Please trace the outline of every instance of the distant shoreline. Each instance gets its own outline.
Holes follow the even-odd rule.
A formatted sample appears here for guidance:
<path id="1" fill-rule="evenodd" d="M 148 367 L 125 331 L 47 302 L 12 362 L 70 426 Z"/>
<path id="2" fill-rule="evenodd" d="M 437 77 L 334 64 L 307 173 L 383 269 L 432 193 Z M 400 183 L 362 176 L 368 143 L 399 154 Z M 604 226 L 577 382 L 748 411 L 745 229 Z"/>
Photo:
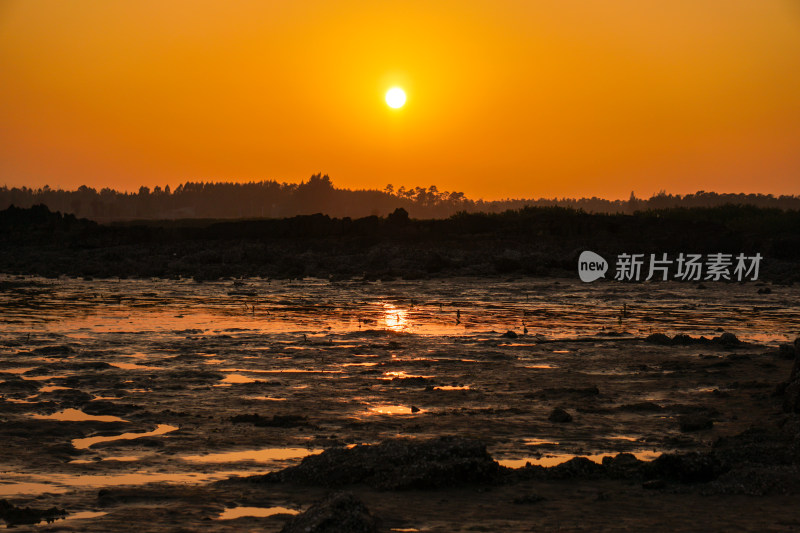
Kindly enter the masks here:
<path id="1" fill-rule="evenodd" d="M 711 208 L 686 208 L 640 211 L 633 214 L 595 214 L 559 207 L 533 207 L 496 214 L 462 213 L 446 219 L 413 219 L 401 208 L 385 217 L 335 218 L 319 214 L 279 219 L 143 221 L 103 224 L 51 211 L 46 206 L 0 210 L 0 273 L 57 276 L 194 278 L 201 281 L 232 277 L 355 279 L 376 280 L 437 278 L 459 276 L 488 277 L 500 276 L 575 277 L 579 252 L 590 249 L 602 254 L 635 253 L 732 253 L 761 254 L 764 258 L 760 279 L 781 283 L 800 282 L 800 210 L 782 210 L 730 205 Z"/>

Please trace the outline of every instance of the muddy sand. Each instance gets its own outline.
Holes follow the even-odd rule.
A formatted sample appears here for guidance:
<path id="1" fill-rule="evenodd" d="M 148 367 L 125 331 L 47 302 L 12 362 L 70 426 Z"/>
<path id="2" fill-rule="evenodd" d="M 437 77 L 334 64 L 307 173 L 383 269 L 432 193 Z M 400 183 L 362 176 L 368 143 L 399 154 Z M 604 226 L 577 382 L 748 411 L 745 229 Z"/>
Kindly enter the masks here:
<path id="1" fill-rule="evenodd" d="M 640 531 L 800 531 L 800 425 L 793 398 L 799 383 L 786 385 L 797 357 L 791 343 L 800 331 L 800 288 L 750 284 L 614 283 L 582 284 L 573 280 L 475 279 L 375 282 L 232 280 L 204 283 L 187 280 L 93 280 L 4 277 L 0 280 L 0 519 L 22 531 L 129 531 L 134 523 L 139 531 Z"/>

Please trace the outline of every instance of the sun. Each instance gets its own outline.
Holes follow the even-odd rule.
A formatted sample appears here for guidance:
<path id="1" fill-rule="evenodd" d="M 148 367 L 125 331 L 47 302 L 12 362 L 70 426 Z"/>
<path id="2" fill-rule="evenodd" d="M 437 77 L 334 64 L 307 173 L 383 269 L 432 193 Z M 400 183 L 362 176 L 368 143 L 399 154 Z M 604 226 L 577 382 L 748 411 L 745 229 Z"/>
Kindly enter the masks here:
<path id="1" fill-rule="evenodd" d="M 405 104 L 406 100 L 406 94 L 401 88 L 397 87 L 393 87 L 386 92 L 385 99 L 386 103 L 391 107 L 396 109 L 401 107 Z"/>

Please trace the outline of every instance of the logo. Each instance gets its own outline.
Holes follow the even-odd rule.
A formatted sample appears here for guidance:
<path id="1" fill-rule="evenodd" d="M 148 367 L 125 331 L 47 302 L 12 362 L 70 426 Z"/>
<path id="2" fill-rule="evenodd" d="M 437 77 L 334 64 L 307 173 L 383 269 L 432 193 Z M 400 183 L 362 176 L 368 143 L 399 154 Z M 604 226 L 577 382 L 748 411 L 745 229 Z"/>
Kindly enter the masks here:
<path id="1" fill-rule="evenodd" d="M 592 282 L 604 276 L 608 269 L 608 263 L 603 257 L 591 251 L 583 251 L 580 255 L 578 262 L 578 270 L 580 279 L 584 282 Z"/>
<path id="2" fill-rule="evenodd" d="M 622 281 L 678 280 L 683 281 L 737 281 L 758 280 L 762 258 L 760 253 L 750 256 L 744 254 L 720 253 L 701 254 L 697 253 L 680 253 L 673 259 L 667 253 L 657 254 L 649 254 L 639 253 L 619 253 L 616 258 L 615 280 Z M 584 282 L 592 282 L 604 276 L 608 269 L 608 264 L 602 256 L 590 251 L 582 251 L 578 261 L 579 278 Z"/>

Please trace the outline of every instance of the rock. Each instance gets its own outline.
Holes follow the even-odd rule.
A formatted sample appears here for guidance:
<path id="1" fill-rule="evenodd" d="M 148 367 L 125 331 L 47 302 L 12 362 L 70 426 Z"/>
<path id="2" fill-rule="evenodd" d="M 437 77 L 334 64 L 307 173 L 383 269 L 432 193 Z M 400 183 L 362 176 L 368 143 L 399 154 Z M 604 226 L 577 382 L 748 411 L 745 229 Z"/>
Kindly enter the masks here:
<path id="1" fill-rule="evenodd" d="M 363 483 L 375 488 L 392 490 L 433 488 L 459 486 L 469 483 L 493 483 L 498 481 L 503 470 L 488 454 L 485 443 L 477 440 L 457 437 L 441 437 L 429 440 L 391 439 L 375 445 L 359 445 L 352 448 L 331 448 L 320 454 L 305 457 L 299 465 L 265 475 L 246 478 L 251 482 L 284 482 L 315 486 L 338 487 Z"/>
<path id="2" fill-rule="evenodd" d="M 764 288 L 759 288 L 757 291 L 758 294 L 771 294 L 772 292 L 772 290 L 768 287 L 762 287 Z"/>
<path id="3" fill-rule="evenodd" d="M 378 520 L 372 516 L 364 504 L 350 493 L 337 493 L 313 505 L 306 511 L 290 519 L 281 530 L 281 533 L 375 533 L 379 532 Z"/>
<path id="4" fill-rule="evenodd" d="M 719 336 L 711 339 L 701 336 L 696 338 L 683 334 L 678 334 L 671 338 L 665 334 L 659 333 L 652 334 L 645 338 L 645 342 L 653 344 L 674 346 L 676 345 L 685 346 L 694 345 L 715 344 L 727 347 L 739 346 L 745 344 L 732 333 L 724 332 Z"/>
<path id="5" fill-rule="evenodd" d="M 783 359 L 794 359 L 797 355 L 795 349 L 792 345 L 788 344 L 781 344 L 778 349 L 778 356 Z"/>
<path id="6" fill-rule="evenodd" d="M 568 461 L 546 469 L 547 477 L 555 479 L 561 479 L 580 478 L 584 479 L 591 478 L 598 478 L 603 476 L 606 470 L 604 466 L 596 463 L 585 457 L 574 457 Z"/>
<path id="7" fill-rule="evenodd" d="M 514 339 L 518 338 L 518 334 L 512 330 L 508 330 L 508 331 L 501 335 L 501 337 L 506 338 Z"/>
<path id="8" fill-rule="evenodd" d="M 614 478 L 619 478 L 623 479 L 636 477 L 644 462 L 639 460 L 632 453 L 620 453 L 613 457 L 603 457 L 602 464 L 605 469 L 608 476 Z"/>
<path id="9" fill-rule="evenodd" d="M 666 482 L 662 479 L 652 479 L 654 480 L 649 480 L 642 483 L 642 488 L 651 490 L 664 488 L 666 486 Z"/>
<path id="10" fill-rule="evenodd" d="M 683 432 L 689 432 L 710 429 L 713 427 L 713 420 L 706 415 L 698 413 L 692 413 L 679 417 L 680 430 Z"/>
<path id="11" fill-rule="evenodd" d="M 548 420 L 555 423 L 566 423 L 570 422 L 574 419 L 568 412 L 561 408 L 556 408 L 549 414 Z"/>
<path id="12" fill-rule="evenodd" d="M 718 344 L 725 346 L 737 346 L 743 343 L 732 333 L 726 332 L 720 335 L 719 337 L 715 337 L 712 341 Z"/>
<path id="13" fill-rule="evenodd" d="M 800 413 L 800 379 L 796 379 L 787 385 L 784 391 L 783 409 L 785 412 L 796 413 Z"/>
<path id="14" fill-rule="evenodd" d="M 74 353 L 74 351 L 69 345 L 63 344 L 65 345 L 60 345 L 46 346 L 35 348 L 30 352 L 37 355 L 53 356 L 54 355 L 68 355 Z"/>
<path id="15" fill-rule="evenodd" d="M 720 461 L 711 454 L 703 454 L 695 452 L 686 454 L 663 454 L 653 461 L 644 464 L 643 470 L 647 480 L 660 479 L 669 479 L 676 480 L 682 483 L 704 483 L 714 480 L 726 470 Z"/>
<path id="16" fill-rule="evenodd" d="M 28 507 L 22 508 L 16 506 L 4 499 L 0 500 L 0 519 L 6 522 L 7 527 L 11 528 L 15 525 L 26 524 L 36 524 L 42 521 L 49 523 L 64 517 L 68 514 L 66 510 L 55 507 L 47 509 L 32 509 Z"/>
<path id="17" fill-rule="evenodd" d="M 645 342 L 653 344 L 664 345 L 672 345 L 672 339 L 668 336 L 662 333 L 654 333 L 645 338 Z"/>

